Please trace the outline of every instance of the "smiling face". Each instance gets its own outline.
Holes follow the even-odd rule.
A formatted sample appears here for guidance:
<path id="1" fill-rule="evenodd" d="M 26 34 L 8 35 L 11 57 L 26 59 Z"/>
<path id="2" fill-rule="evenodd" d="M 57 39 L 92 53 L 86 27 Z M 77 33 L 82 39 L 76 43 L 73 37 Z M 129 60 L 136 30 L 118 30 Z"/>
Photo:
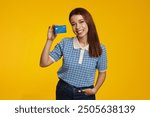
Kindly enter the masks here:
<path id="1" fill-rule="evenodd" d="M 88 26 L 84 19 L 82 15 L 73 15 L 72 17 L 71 15 L 70 22 L 72 26 L 73 31 L 78 38 L 79 39 L 84 39 L 82 38 L 87 39 L 88 30 Z"/>

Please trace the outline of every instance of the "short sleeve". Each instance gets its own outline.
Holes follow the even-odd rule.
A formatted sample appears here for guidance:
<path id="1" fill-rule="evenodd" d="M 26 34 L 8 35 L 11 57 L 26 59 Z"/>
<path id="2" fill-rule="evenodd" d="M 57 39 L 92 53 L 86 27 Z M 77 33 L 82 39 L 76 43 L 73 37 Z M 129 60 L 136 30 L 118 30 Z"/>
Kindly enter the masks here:
<path id="1" fill-rule="evenodd" d="M 105 72 L 107 68 L 107 59 L 106 50 L 105 46 L 101 44 L 102 52 L 101 56 L 98 58 L 97 67 L 98 71 L 103 72 Z"/>
<path id="2" fill-rule="evenodd" d="M 57 61 L 62 57 L 63 53 L 64 43 L 64 38 L 61 42 L 56 45 L 54 49 L 50 52 L 49 51 L 49 56 L 54 62 Z"/>

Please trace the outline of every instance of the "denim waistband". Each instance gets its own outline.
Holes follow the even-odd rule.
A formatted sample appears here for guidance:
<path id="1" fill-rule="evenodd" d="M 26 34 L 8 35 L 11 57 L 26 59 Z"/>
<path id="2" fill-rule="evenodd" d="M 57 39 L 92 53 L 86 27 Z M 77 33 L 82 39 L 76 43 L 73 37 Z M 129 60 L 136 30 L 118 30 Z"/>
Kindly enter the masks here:
<path id="1" fill-rule="evenodd" d="M 71 89 L 81 90 L 89 88 L 93 88 L 95 86 L 93 85 L 85 87 L 77 87 L 70 84 L 69 84 L 61 79 L 60 78 L 60 82 L 67 86 L 68 87 L 73 88 Z"/>

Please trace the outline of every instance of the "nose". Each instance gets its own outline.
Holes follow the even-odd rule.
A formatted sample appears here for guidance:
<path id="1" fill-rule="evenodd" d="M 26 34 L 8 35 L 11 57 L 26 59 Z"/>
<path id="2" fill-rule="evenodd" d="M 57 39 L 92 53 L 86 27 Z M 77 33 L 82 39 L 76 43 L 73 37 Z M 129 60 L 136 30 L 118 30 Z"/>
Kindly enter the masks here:
<path id="1" fill-rule="evenodd" d="M 76 29 L 78 29 L 82 26 L 78 23 L 77 22 Z"/>

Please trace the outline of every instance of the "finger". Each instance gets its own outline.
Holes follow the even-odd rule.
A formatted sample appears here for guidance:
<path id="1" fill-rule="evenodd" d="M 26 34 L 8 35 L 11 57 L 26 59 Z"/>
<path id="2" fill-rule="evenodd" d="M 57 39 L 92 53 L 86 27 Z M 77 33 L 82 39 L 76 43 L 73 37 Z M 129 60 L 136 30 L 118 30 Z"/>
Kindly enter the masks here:
<path id="1" fill-rule="evenodd" d="M 52 31 L 53 27 L 52 29 L 52 26 L 49 26 L 48 31 Z"/>
<path id="2" fill-rule="evenodd" d="M 85 92 L 90 90 L 90 88 L 85 89 L 81 90 Z"/>
<path id="3" fill-rule="evenodd" d="M 53 23 L 52 28 L 53 28 L 57 25 L 55 25 Z"/>
<path id="4" fill-rule="evenodd" d="M 49 26 L 48 30 L 48 34 L 49 33 L 53 32 L 53 30 L 52 26 Z"/>
<path id="5" fill-rule="evenodd" d="M 82 92 L 86 92 L 85 88 L 83 91 L 82 89 Z"/>
<path id="6" fill-rule="evenodd" d="M 54 30 L 54 27 L 58 25 L 53 24 L 52 26 L 52 30 Z"/>
<path id="7" fill-rule="evenodd" d="M 48 27 L 48 33 L 51 29 L 51 26 Z"/>

